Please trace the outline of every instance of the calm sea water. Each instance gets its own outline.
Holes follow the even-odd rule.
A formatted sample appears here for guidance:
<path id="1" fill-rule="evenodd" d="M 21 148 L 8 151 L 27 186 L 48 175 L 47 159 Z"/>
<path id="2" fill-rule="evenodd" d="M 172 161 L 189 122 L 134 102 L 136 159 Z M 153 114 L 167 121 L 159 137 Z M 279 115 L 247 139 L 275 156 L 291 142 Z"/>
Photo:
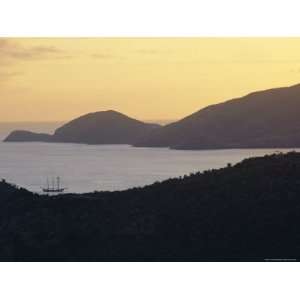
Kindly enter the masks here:
<path id="1" fill-rule="evenodd" d="M 6 143 L 0 142 L 0 177 L 32 191 L 41 192 L 41 186 L 45 186 L 47 178 L 58 176 L 62 177 L 62 184 L 68 187 L 68 192 L 90 192 L 96 190 L 122 190 L 132 187 L 142 186 L 169 178 L 204 170 L 223 167 L 228 163 L 236 163 L 247 157 L 260 156 L 278 151 L 286 152 L 293 149 L 247 149 L 200 151 L 183 151 L 158 148 L 136 148 L 125 145 L 109 145 L 101 146 L 73 144 L 22 143 Z M 2 131 L 2 139 L 7 132 Z"/>

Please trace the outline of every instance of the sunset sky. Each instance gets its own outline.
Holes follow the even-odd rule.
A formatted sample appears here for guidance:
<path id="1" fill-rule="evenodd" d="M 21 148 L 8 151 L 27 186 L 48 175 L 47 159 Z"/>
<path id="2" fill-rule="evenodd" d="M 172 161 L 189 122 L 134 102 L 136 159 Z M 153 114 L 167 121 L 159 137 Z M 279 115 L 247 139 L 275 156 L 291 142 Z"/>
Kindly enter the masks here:
<path id="1" fill-rule="evenodd" d="M 0 122 L 15 121 L 65 121 L 89 112 L 113 109 L 142 120 L 179 119 L 208 105 L 244 95 L 252 91 L 291 85 L 300 83 L 300 38 L 164 38 L 119 38 L 107 39 L 109 38 L 57 39 L 52 38 L 38 39 L 13 39 L 0 39 Z"/>

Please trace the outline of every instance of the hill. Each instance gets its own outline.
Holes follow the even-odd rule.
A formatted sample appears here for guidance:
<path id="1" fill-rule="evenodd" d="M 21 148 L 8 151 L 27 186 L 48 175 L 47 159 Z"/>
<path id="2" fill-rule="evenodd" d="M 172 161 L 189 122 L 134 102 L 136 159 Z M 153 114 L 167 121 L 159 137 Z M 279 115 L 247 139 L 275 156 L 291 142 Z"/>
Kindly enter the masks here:
<path id="1" fill-rule="evenodd" d="M 56 130 L 54 136 L 54 140 L 60 142 L 65 142 L 93 144 L 132 144 L 138 139 L 160 125 L 145 123 L 128 117 L 118 112 L 111 110 L 107 111 L 92 113 L 85 115 L 70 122 Z"/>
<path id="2" fill-rule="evenodd" d="M 52 140 L 52 135 L 48 134 L 40 133 L 35 133 L 30 131 L 22 130 L 15 130 L 6 137 L 5 142 L 51 142 Z"/>
<path id="3" fill-rule="evenodd" d="M 223 103 L 209 106 L 179 121 L 163 127 L 151 133 L 136 143 L 135 146 L 152 147 L 169 147 L 175 149 L 210 149 L 233 148 L 279 148 L 300 147 L 300 85 L 296 85 L 289 87 L 272 89 L 263 91 L 255 92 L 243 97 L 234 99 Z"/>
<path id="4" fill-rule="evenodd" d="M 248 159 L 234 166 L 193 174 L 144 187 L 120 192 L 97 192 L 86 194 L 69 194 L 53 197 L 37 195 L 0 181 L 0 260 L 9 261 L 168 261 L 262 261 L 266 259 L 300 259 L 300 201 L 300 153 L 288 153 Z"/>
<path id="5" fill-rule="evenodd" d="M 19 142 L 29 142 L 33 141 L 50 142 L 76 143 L 93 144 L 132 144 L 145 135 L 149 134 L 154 129 L 159 127 L 159 125 L 146 123 L 133 119 L 113 110 L 105 111 L 92 113 L 82 116 L 71 121 L 56 130 L 54 135 L 38 134 L 26 131 L 14 131 L 3 141 L 10 142 L 14 141 Z"/>

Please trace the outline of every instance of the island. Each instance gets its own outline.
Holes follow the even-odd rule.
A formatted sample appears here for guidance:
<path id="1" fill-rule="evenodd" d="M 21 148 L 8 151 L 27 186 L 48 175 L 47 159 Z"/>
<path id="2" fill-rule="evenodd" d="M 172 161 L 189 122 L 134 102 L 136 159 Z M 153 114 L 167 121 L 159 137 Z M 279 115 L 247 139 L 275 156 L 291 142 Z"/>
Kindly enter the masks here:
<path id="1" fill-rule="evenodd" d="M 4 142 L 50 142 L 53 140 L 53 136 L 49 134 L 41 133 L 35 133 L 30 131 L 22 130 L 16 130 L 12 132 L 5 138 Z"/>
<path id="2" fill-rule="evenodd" d="M 179 121 L 163 126 L 138 121 L 118 112 L 112 110 L 87 114 L 69 122 L 56 130 L 53 135 L 37 134 L 31 132 L 19 131 L 12 132 L 4 141 L 9 142 L 18 142 L 31 141 L 94 144 L 128 144 L 138 147 L 165 147 L 173 149 L 190 150 L 215 149 L 252 148 L 293 148 L 300 147 L 300 84 L 289 87 L 278 88 L 255 92 L 240 98 L 233 99 L 222 103 L 208 106 Z"/>
<path id="3" fill-rule="evenodd" d="M 86 114 L 67 123 L 56 130 L 53 135 L 36 133 L 22 130 L 13 131 L 5 138 L 4 142 L 44 142 L 67 143 L 96 144 L 132 144 L 144 136 L 149 134 L 153 130 L 157 129 L 161 125 L 142 122 L 129 117 L 121 113 L 111 110 Z"/>

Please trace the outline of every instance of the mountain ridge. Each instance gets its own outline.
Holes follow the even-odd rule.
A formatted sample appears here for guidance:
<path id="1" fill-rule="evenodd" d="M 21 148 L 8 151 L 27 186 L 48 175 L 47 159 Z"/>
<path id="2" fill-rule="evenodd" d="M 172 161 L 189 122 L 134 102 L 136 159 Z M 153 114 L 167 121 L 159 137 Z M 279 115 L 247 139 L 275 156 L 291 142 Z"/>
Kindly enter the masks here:
<path id="1" fill-rule="evenodd" d="M 193 174 L 119 192 L 96 192 L 84 194 L 68 194 L 55 196 L 39 195 L 0 181 L 0 214 L 2 225 L 0 229 L 0 261 L 263 261 L 267 259 L 300 259 L 300 205 L 299 201 L 300 153 L 290 152 L 246 159 L 239 163 L 219 169 L 199 172 Z"/>
<path id="2" fill-rule="evenodd" d="M 297 116 L 300 112 L 300 83 L 289 87 L 275 88 L 249 93 L 246 96 L 234 98 L 221 103 L 210 105 L 176 122 L 169 124 L 138 142 L 134 146 L 151 147 L 167 147 L 175 149 L 216 149 L 233 148 L 294 147 L 300 145 L 300 123 Z"/>
<path id="3" fill-rule="evenodd" d="M 138 147 L 165 147 L 173 149 L 190 150 L 214 149 L 251 148 L 289 148 L 300 147 L 300 100 L 300 83 L 292 86 L 255 91 L 240 97 L 233 98 L 224 102 L 207 106 L 179 120 L 163 126 L 139 121 L 113 110 L 102 111 L 87 114 L 74 119 L 58 128 L 52 136 L 40 134 L 36 135 L 31 132 L 12 132 L 5 140 L 6 142 L 13 141 L 30 141 L 61 142 L 95 144 L 128 144 Z"/>
<path id="4" fill-rule="evenodd" d="M 106 110 L 85 114 L 68 122 L 56 129 L 53 135 L 36 133 L 28 131 L 19 130 L 11 132 L 4 140 L 6 142 L 33 142 L 37 141 L 44 142 L 79 143 L 92 144 L 132 144 L 136 139 L 154 129 L 159 127 L 161 125 L 150 123 L 146 123 L 127 116 L 119 112 L 112 110 Z"/>

